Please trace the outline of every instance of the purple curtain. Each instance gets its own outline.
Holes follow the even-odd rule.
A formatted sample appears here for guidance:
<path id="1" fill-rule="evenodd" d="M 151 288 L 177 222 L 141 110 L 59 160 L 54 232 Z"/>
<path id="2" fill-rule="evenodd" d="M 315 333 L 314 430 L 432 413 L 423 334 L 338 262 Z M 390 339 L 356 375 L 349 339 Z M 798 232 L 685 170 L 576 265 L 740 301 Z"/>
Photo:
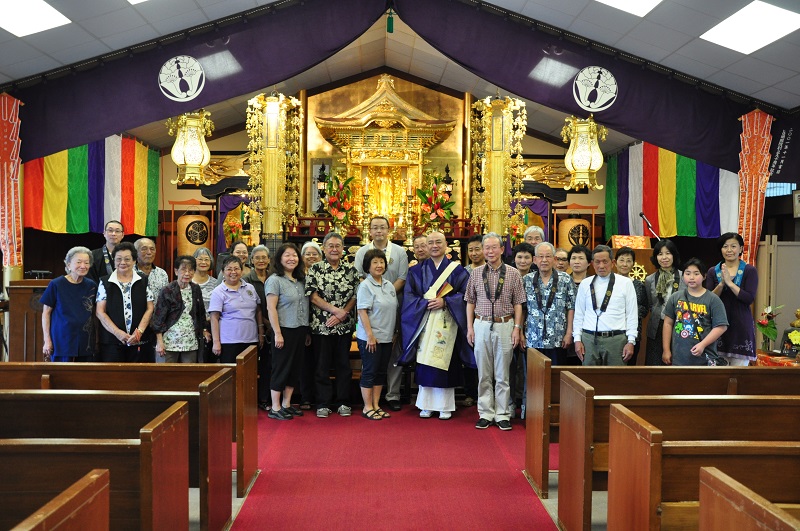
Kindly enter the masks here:
<path id="1" fill-rule="evenodd" d="M 110 61 L 103 66 L 14 91 L 13 95 L 25 104 L 20 110 L 22 143 L 21 158 L 26 161 L 101 139 L 107 136 L 265 88 L 295 76 L 338 52 L 366 31 L 386 10 L 385 2 L 378 0 L 305 0 L 284 8 L 275 8 L 271 13 L 220 27 L 218 32 L 213 31 L 148 51 Z M 196 58 L 206 71 L 205 87 L 198 97 L 188 102 L 175 102 L 162 95 L 158 82 L 158 73 L 165 62 L 179 54 Z M 234 60 L 240 67 L 235 73 L 223 76 L 219 67 L 235 70 Z"/>
<path id="2" fill-rule="evenodd" d="M 573 80 L 578 71 L 588 66 L 597 66 L 613 74 L 618 90 L 615 103 L 607 109 L 593 112 L 597 121 L 615 130 L 717 167 L 738 171 L 741 127 L 739 117 L 752 110 L 752 106 L 736 103 L 723 96 L 714 95 L 634 64 L 544 32 L 537 31 L 466 3 L 443 0 L 395 0 L 397 14 L 426 42 L 473 73 L 507 91 L 565 113 L 586 117 L 589 113 L 577 105 L 573 93 Z M 800 170 L 799 148 L 784 140 L 781 144 L 784 167 L 773 175 L 773 180 L 797 181 Z M 777 150 L 782 131 L 790 140 L 792 128 L 800 127 L 800 119 L 783 115 L 773 128 L 773 156 Z M 559 85 L 554 74 L 565 71 L 563 82 Z M 537 69 L 549 72 L 542 80 L 537 79 Z"/>
<path id="3" fill-rule="evenodd" d="M 218 221 L 217 225 L 218 229 L 217 246 L 217 253 L 225 252 L 227 251 L 223 223 L 228 213 L 243 203 L 248 204 L 250 203 L 250 197 L 242 197 L 239 195 L 223 195 L 219 197 L 218 216 Z"/>

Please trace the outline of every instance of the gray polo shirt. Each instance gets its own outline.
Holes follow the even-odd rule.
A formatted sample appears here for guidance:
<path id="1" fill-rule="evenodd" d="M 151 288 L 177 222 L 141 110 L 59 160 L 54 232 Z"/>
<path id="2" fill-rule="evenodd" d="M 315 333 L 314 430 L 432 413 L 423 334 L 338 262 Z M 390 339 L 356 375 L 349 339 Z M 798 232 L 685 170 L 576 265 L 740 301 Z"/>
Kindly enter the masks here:
<path id="1" fill-rule="evenodd" d="M 367 310 L 369 321 L 374 335 L 378 343 L 391 343 L 393 338 L 398 310 L 398 301 L 396 292 L 391 282 L 384 277 L 380 285 L 370 274 L 359 286 L 356 305 L 358 310 Z M 367 341 L 367 337 L 360 314 L 356 334 L 357 339 Z"/>
<path id="2" fill-rule="evenodd" d="M 387 248 L 384 252 L 389 251 L 387 268 L 382 278 L 392 283 L 399 279 L 405 280 L 408 272 L 408 259 L 405 249 L 396 244 L 389 242 Z M 368 250 L 373 248 L 373 244 L 370 243 L 361 247 L 356 253 L 354 260 L 354 266 L 362 278 L 369 276 L 362 268 L 364 256 Z"/>
<path id="3" fill-rule="evenodd" d="M 271 275 L 267 280 L 265 284 L 265 296 L 278 295 L 277 308 L 278 317 L 280 326 L 286 328 L 296 328 L 309 325 L 309 299 L 305 294 L 305 290 L 304 281 L 293 281 L 282 275 Z"/>

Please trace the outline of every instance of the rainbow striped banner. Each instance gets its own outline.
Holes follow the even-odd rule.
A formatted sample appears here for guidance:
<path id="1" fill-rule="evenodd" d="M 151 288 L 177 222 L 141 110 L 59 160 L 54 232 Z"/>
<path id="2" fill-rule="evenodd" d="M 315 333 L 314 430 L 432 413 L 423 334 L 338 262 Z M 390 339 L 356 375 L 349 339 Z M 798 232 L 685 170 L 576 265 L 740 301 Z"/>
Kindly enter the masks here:
<path id="1" fill-rule="evenodd" d="M 160 176 L 160 155 L 134 139 L 115 135 L 101 140 L 26 162 L 20 172 L 24 179 L 24 227 L 59 233 L 73 233 L 102 232 L 106 221 L 119 220 L 125 228 L 125 232 L 146 236 L 156 236 L 158 231 L 159 188 Z"/>
<path id="2" fill-rule="evenodd" d="M 739 176 L 735 173 L 708 165 L 647 143 L 639 143 L 609 157 L 607 165 L 605 233 L 607 239 L 614 235 L 651 235 L 639 214 L 643 213 L 650 221 L 659 237 L 688 236 L 714 238 L 728 231 L 738 232 L 739 202 Z"/>

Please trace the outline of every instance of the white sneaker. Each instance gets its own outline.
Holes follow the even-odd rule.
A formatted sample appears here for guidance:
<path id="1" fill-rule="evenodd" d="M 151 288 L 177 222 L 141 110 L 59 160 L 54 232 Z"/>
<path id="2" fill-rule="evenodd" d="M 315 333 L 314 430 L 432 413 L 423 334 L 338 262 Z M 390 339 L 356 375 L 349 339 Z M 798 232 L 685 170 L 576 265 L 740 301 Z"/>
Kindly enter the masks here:
<path id="1" fill-rule="evenodd" d="M 419 416 L 422 418 L 431 418 L 432 416 L 432 411 L 426 410 L 421 410 Z"/>
<path id="2" fill-rule="evenodd" d="M 351 416 L 352 411 L 351 408 L 345 405 L 340 405 L 337 411 L 337 412 L 340 416 L 344 417 Z"/>
<path id="3" fill-rule="evenodd" d="M 447 420 L 451 419 L 452 415 L 452 412 L 447 411 L 445 412 L 440 412 L 439 415 L 439 419 L 442 420 Z"/>
<path id="4" fill-rule="evenodd" d="M 329 409 L 324 407 L 316 410 L 316 416 L 319 418 L 327 418 L 330 414 L 332 411 Z"/>

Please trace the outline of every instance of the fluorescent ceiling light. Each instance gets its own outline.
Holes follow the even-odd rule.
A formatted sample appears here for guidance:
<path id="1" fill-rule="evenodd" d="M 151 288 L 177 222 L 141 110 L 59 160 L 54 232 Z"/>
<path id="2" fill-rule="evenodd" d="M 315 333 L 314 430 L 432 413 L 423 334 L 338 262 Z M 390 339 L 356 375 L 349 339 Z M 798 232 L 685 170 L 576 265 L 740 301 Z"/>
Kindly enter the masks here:
<path id="1" fill-rule="evenodd" d="M 599 2 L 640 17 L 643 17 L 659 4 L 660 4 L 662 0 L 596 0 Z"/>
<path id="2" fill-rule="evenodd" d="M 231 76 L 244 70 L 228 49 L 205 57 L 199 57 L 198 59 L 204 70 L 207 80 L 215 80 Z"/>
<path id="3" fill-rule="evenodd" d="M 564 85 L 575 77 L 579 70 L 572 66 L 544 56 L 529 74 L 528 77 L 555 87 L 560 87 Z"/>
<path id="4" fill-rule="evenodd" d="M 759 0 L 755 0 L 699 37 L 703 39 L 744 54 L 749 54 L 771 43 L 800 28 L 800 14 L 767 3 Z"/>
<path id="5" fill-rule="evenodd" d="M 133 5 L 145 2 L 146 0 L 128 0 L 129 3 Z"/>
<path id="6" fill-rule="evenodd" d="M 18 37 L 22 37 L 67 24 L 72 22 L 43 0 L 27 0 L 23 2 L 12 0 L 0 0 L 0 27 Z"/>

